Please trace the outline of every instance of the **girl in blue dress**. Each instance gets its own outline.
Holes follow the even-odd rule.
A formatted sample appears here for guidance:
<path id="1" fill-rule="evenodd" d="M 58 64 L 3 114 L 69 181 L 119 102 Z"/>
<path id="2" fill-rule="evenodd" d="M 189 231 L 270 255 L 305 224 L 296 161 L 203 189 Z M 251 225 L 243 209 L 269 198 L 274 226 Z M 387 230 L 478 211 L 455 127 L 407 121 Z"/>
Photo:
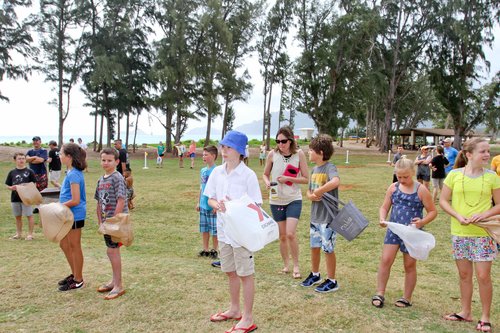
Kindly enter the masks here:
<path id="1" fill-rule="evenodd" d="M 407 225 L 411 224 L 420 229 L 425 225 L 433 220 L 437 216 L 437 212 L 430 193 L 427 188 L 414 180 L 415 172 L 414 162 L 404 157 L 397 161 L 395 168 L 396 175 L 398 182 L 391 184 L 387 190 L 384 201 L 379 210 L 380 226 L 386 228 L 387 215 L 391 209 L 390 221 L 401 224 Z M 410 256 L 402 240 L 390 230 L 387 230 L 384 242 L 382 254 L 377 275 L 377 292 L 372 298 L 372 305 L 379 308 L 383 307 L 385 300 L 384 296 L 392 265 L 399 249 L 403 254 L 403 258 L 405 274 L 405 280 L 403 297 L 399 299 L 395 302 L 395 306 L 403 308 L 411 306 L 411 302 L 412 294 L 416 284 L 417 277 L 416 264 L 416 260 Z M 423 208 L 425 208 L 427 214 L 423 217 Z"/>

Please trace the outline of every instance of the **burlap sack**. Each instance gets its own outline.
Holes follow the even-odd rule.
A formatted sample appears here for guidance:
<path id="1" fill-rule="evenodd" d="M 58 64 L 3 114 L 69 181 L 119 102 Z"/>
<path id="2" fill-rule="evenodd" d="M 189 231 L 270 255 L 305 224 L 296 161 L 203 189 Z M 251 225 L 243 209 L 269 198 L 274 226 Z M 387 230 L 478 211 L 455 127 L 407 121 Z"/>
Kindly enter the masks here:
<path id="1" fill-rule="evenodd" d="M 481 227 L 485 229 L 490 236 L 498 243 L 500 243 L 500 215 L 496 215 L 484 220 L 475 223 L 476 225 Z"/>
<path id="2" fill-rule="evenodd" d="M 68 234 L 71 229 L 74 222 L 74 218 L 73 214 L 69 208 L 61 203 L 57 202 L 39 206 L 39 212 L 40 218 L 44 235 L 47 239 L 53 242 L 59 242 Z"/>
<path id="3" fill-rule="evenodd" d="M 37 188 L 36 187 L 35 183 L 31 182 L 29 183 L 25 183 L 17 185 L 16 186 L 16 190 L 24 205 L 37 205 L 41 204 L 43 200 L 41 195 Z"/>
<path id="4" fill-rule="evenodd" d="M 129 214 L 121 213 L 113 217 L 107 218 L 106 221 L 101 224 L 99 231 L 102 234 L 110 235 L 113 241 L 122 243 L 125 246 L 130 246 L 132 243 L 134 238 L 131 220 Z"/>

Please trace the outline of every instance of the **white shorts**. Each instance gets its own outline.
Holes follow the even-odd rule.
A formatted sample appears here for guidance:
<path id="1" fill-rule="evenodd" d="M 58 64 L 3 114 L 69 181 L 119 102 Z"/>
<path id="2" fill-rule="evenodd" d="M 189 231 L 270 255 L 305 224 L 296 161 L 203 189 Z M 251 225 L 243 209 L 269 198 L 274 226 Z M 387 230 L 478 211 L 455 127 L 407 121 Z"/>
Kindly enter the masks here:
<path id="1" fill-rule="evenodd" d="M 53 170 L 49 172 L 50 180 L 51 181 L 58 182 L 61 176 L 61 170 L 55 171 Z"/>

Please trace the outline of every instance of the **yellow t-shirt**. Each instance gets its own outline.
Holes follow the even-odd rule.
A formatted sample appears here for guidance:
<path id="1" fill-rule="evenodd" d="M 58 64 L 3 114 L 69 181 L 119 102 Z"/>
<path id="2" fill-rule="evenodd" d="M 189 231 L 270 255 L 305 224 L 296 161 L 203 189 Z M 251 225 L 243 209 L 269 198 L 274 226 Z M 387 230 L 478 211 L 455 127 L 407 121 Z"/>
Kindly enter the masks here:
<path id="1" fill-rule="evenodd" d="M 498 176 L 500 176 L 500 155 L 496 155 L 492 160 L 491 165 L 491 169 L 495 171 Z"/>
<path id="2" fill-rule="evenodd" d="M 452 206 L 455 211 L 467 218 L 474 214 L 483 212 L 489 210 L 492 206 L 492 190 L 500 188 L 500 178 L 492 170 L 486 170 L 482 176 L 472 178 L 464 175 L 464 168 L 451 170 L 443 183 L 452 190 Z M 477 237 L 488 236 L 485 229 L 472 224 L 466 225 L 462 225 L 453 217 L 451 217 L 451 234 L 455 236 L 468 237 Z"/>

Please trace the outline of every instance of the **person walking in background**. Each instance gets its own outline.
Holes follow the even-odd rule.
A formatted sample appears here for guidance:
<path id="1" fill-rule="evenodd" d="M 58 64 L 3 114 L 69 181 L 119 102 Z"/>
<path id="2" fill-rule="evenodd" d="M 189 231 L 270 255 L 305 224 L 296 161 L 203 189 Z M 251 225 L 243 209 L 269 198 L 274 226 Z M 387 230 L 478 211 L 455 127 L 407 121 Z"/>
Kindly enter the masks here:
<path id="1" fill-rule="evenodd" d="M 403 145 L 398 145 L 397 148 L 397 152 L 394 154 L 392 164 L 391 162 L 391 167 L 393 167 L 394 168 L 397 161 L 403 157 Z M 395 168 L 393 171 L 393 178 L 392 182 L 394 183 L 398 181 L 397 178 Z"/>
<path id="2" fill-rule="evenodd" d="M 417 172 L 416 177 L 418 182 L 422 184 L 429 190 L 430 176 L 430 171 L 429 164 L 432 159 L 429 153 L 429 147 L 423 145 L 420 149 L 422 153 L 416 156 L 414 164 L 417 165 Z"/>
<path id="3" fill-rule="evenodd" d="M 271 183 L 273 183 L 273 191 L 276 191 L 276 195 L 270 195 L 270 206 L 274 220 L 278 222 L 280 239 L 280 251 L 283 262 L 282 273 L 289 273 L 289 269 L 290 253 L 292 258 L 293 269 L 292 276 L 297 279 L 301 277 L 299 266 L 299 247 L 297 239 L 296 232 L 302 208 L 302 193 L 299 184 L 308 184 L 308 170 L 306 157 L 302 150 L 297 149 L 292 129 L 286 126 L 279 129 L 276 135 L 276 141 L 277 147 L 268 154 L 262 178 L 268 190 L 271 188 Z"/>
<path id="4" fill-rule="evenodd" d="M 196 142 L 193 140 L 192 140 L 189 147 L 188 155 L 191 161 L 191 165 L 190 168 L 193 169 L 194 167 L 195 158 L 196 154 Z"/>
<path id="5" fill-rule="evenodd" d="M 398 182 L 391 184 L 387 190 L 384 201 L 379 210 L 379 225 L 386 228 L 387 215 L 391 209 L 390 221 L 396 223 L 406 225 L 412 225 L 419 229 L 434 220 L 437 215 L 437 211 L 432 199 L 430 192 L 427 188 L 414 181 L 415 169 L 414 164 L 410 159 L 403 158 L 396 162 L 395 169 Z M 387 230 L 384 242 L 382 254 L 377 275 L 377 292 L 372 298 L 372 305 L 378 308 L 383 308 L 385 300 L 385 293 L 392 266 L 396 257 L 398 250 L 403 253 L 403 259 L 405 275 L 405 279 L 403 297 L 399 299 L 395 302 L 395 306 L 402 308 L 410 307 L 412 304 L 412 296 L 417 280 L 417 260 L 410 256 L 403 241 L 395 234 L 391 230 Z M 423 214 L 424 207 L 427 213 L 424 218 Z"/>
<path id="6" fill-rule="evenodd" d="M 444 150 L 444 155 L 447 159 L 449 162 L 445 169 L 445 174 L 447 175 L 454 167 L 455 161 L 457 157 L 458 153 L 457 149 L 455 149 L 452 145 L 451 147 L 452 142 L 453 142 L 451 138 L 446 138 L 443 140 Z"/>
<path id="7" fill-rule="evenodd" d="M 81 244 L 81 231 L 84 226 L 86 217 L 86 201 L 85 182 L 83 172 L 86 166 L 86 154 L 84 150 L 76 144 L 69 143 L 62 146 L 60 153 L 61 162 L 67 167 L 67 173 L 60 191 L 60 203 L 70 208 L 74 217 L 74 222 L 72 228 L 69 232 L 60 242 L 60 247 L 64 253 L 71 270 L 71 274 L 62 280 L 58 282 L 60 291 L 67 291 L 84 287 L 83 272 L 84 259 Z"/>
<path id="8" fill-rule="evenodd" d="M 123 172 L 128 168 L 130 168 L 128 152 L 127 151 L 122 145 L 122 141 L 121 139 L 117 139 L 114 141 L 114 145 L 119 154 L 119 159 L 120 163 L 116 166 L 117 171 L 121 174 L 123 175 Z"/>
<path id="9" fill-rule="evenodd" d="M 47 188 L 48 184 L 47 169 L 45 163 L 48 158 L 47 150 L 41 147 L 41 138 L 38 136 L 34 136 L 32 140 L 33 144 L 33 149 L 28 150 L 26 160 L 29 164 L 29 168 L 34 172 L 36 180 L 36 187 L 40 192 L 46 188 Z"/>
<path id="10" fill-rule="evenodd" d="M 490 319 L 493 291 L 491 276 L 492 261 L 497 257 L 498 251 L 496 243 L 483 228 L 479 227 L 475 223 L 492 216 L 500 214 L 500 178 L 492 171 L 487 169 L 490 156 L 490 150 L 488 142 L 482 138 L 474 138 L 466 141 L 456 159 L 455 168 L 450 172 L 445 180 L 440 199 L 440 206 L 451 218 L 451 229 L 453 254 L 459 275 L 461 311 L 444 316 L 445 320 L 472 322 L 472 312 L 473 274 L 475 269 L 482 309 L 481 317 L 475 329 L 484 332 L 490 332 L 492 327 Z M 496 205 L 492 205 L 492 196 Z"/>
<path id="11" fill-rule="evenodd" d="M 434 202 L 436 202 L 439 191 L 442 189 L 444 180 L 446 176 L 445 172 L 445 168 L 449 163 L 449 162 L 444 155 L 444 148 L 441 146 L 436 146 L 436 156 L 434 156 L 429 165 L 432 171 L 432 176 L 433 192 L 432 196 Z"/>
<path id="12" fill-rule="evenodd" d="M 184 155 L 186 151 L 186 148 L 184 144 L 179 142 L 175 144 L 175 148 L 176 148 L 179 161 L 179 168 L 184 168 Z"/>
<path id="13" fill-rule="evenodd" d="M 266 146 L 264 142 L 260 145 L 259 150 L 259 160 L 260 166 L 261 166 L 265 165 L 266 157 Z"/>
<path id="14" fill-rule="evenodd" d="M 32 207 L 24 204 L 18 194 L 16 186 L 25 183 L 35 182 L 36 180 L 34 172 L 26 167 L 26 158 L 25 153 L 15 153 L 13 157 L 16 165 L 16 167 L 8 173 L 5 183 L 11 192 L 11 208 L 16 221 L 16 234 L 9 239 L 22 239 L 22 217 L 26 215 L 28 222 L 28 232 L 26 240 L 33 240 L 34 221 Z"/>
<path id="15" fill-rule="evenodd" d="M 163 167 L 163 161 L 164 157 L 165 147 L 162 142 L 163 141 L 160 141 L 158 146 L 157 147 L 157 167 Z"/>
<path id="16" fill-rule="evenodd" d="M 315 288 L 315 292 L 326 293 L 333 292 L 339 289 L 339 285 L 335 277 L 336 273 L 336 256 L 334 251 L 336 242 L 336 232 L 328 226 L 331 218 L 325 205 L 321 198 L 324 193 L 328 193 L 338 199 L 338 188 L 340 184 L 340 180 L 336 166 L 329 162 L 330 159 L 334 152 L 333 141 L 329 135 L 321 134 L 312 139 L 309 145 L 309 160 L 316 165 L 312 170 L 307 193 L 308 199 L 312 201 L 311 206 L 310 240 L 311 254 L 311 271 L 309 275 L 300 285 L 304 287 L 310 287 L 321 282 L 321 278 L 319 270 L 321 255 L 321 250 L 323 250 L 326 259 L 327 277 L 319 286 Z"/>
<path id="17" fill-rule="evenodd" d="M 49 178 L 51 183 L 56 187 L 59 188 L 61 187 L 59 181 L 61 174 L 61 170 L 60 151 L 57 145 L 57 141 L 51 140 L 49 144 L 50 149 L 48 153 Z"/>

